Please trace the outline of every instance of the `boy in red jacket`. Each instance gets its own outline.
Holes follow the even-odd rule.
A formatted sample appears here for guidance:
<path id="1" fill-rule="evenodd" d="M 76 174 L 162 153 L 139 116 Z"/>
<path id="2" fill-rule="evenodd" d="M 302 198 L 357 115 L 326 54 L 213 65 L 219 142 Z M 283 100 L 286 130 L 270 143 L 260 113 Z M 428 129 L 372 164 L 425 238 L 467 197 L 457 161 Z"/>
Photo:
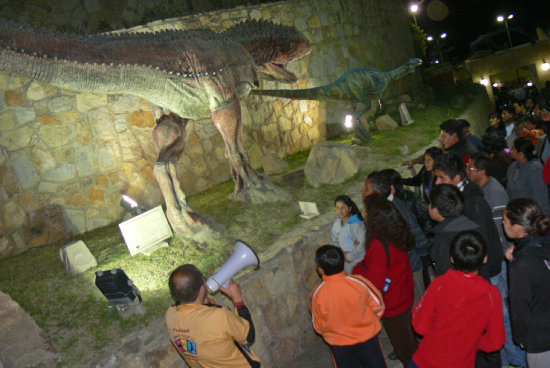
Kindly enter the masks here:
<path id="1" fill-rule="evenodd" d="M 477 350 L 488 352 L 499 350 L 504 345 L 505 337 L 502 302 L 499 290 L 478 274 L 481 265 L 487 261 L 487 248 L 485 240 L 478 232 L 469 230 L 460 233 L 451 241 L 450 256 L 456 270 L 451 269 L 433 281 L 422 298 L 413 311 L 412 322 L 414 329 L 423 336 L 417 351 L 409 365 L 409 368 L 474 368 Z"/>
<path id="2" fill-rule="evenodd" d="M 318 272 L 324 280 L 312 290 L 310 308 L 315 331 L 321 335 L 329 345 L 336 367 L 347 368 L 383 368 L 387 367 L 380 345 L 378 335 L 381 329 L 380 319 L 384 311 L 384 305 L 381 294 L 377 288 L 365 278 L 355 275 L 346 275 L 344 271 L 344 254 L 340 247 L 325 245 L 317 249 L 315 257 Z"/>

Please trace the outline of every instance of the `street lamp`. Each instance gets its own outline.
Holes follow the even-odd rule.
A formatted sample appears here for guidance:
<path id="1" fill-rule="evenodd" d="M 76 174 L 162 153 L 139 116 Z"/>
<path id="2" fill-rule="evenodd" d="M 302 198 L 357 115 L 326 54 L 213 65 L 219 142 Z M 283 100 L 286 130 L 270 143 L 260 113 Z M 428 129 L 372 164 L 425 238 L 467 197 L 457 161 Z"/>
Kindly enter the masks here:
<path id="1" fill-rule="evenodd" d="M 416 3 L 414 3 L 410 5 L 409 9 L 413 16 L 413 19 L 416 26 L 417 24 L 416 16 L 415 16 L 419 9 L 419 5 Z"/>
<path id="2" fill-rule="evenodd" d="M 510 20 L 514 18 L 514 14 L 510 14 L 506 17 L 505 17 L 502 15 L 497 16 L 497 21 L 500 22 L 504 22 L 506 30 L 510 49 L 512 46 L 512 42 L 508 24 L 508 20 Z"/>

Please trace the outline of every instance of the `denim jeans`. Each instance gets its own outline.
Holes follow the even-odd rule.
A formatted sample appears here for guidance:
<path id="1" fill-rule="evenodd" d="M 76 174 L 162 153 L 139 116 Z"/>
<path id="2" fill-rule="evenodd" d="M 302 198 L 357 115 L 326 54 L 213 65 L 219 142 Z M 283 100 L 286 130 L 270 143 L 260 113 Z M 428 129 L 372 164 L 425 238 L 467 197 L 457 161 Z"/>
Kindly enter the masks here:
<path id="1" fill-rule="evenodd" d="M 514 344 L 512 337 L 511 324 L 509 309 L 508 298 L 507 266 L 506 261 L 505 260 L 503 261 L 501 271 L 499 274 L 490 279 L 491 283 L 497 287 L 501 291 L 502 298 L 504 321 L 506 337 L 506 342 L 504 346 L 501 350 L 501 362 L 502 366 L 514 365 L 517 366 L 526 366 L 526 352 L 518 346 Z"/>

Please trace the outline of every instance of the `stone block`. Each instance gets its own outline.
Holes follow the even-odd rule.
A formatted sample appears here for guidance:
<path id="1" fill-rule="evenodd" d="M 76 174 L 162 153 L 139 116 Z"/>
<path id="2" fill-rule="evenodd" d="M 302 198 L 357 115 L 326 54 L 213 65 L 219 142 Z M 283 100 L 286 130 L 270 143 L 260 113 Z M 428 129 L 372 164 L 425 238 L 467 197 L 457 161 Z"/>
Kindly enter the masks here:
<path id="1" fill-rule="evenodd" d="M 59 251 L 60 258 L 64 265 L 65 272 L 71 275 L 76 275 L 84 272 L 89 269 L 97 266 L 97 262 L 95 258 L 89 250 L 84 242 L 80 240 L 61 247 Z"/>
<path id="2" fill-rule="evenodd" d="M 390 116 L 386 114 L 381 116 L 376 119 L 376 125 L 378 130 L 383 131 L 394 130 L 398 127 L 398 123 Z"/>
<path id="3" fill-rule="evenodd" d="M 9 91 L 5 91 L 5 100 L 8 106 L 12 106 L 10 107 L 22 105 L 24 102 L 24 97 L 22 93 L 18 91 L 10 90 Z"/>
<path id="4" fill-rule="evenodd" d="M 270 153 L 270 154 L 263 156 L 261 161 L 265 172 L 268 174 L 284 171 L 288 168 L 288 163 L 280 158 L 278 154 L 274 153 Z"/>
<path id="5" fill-rule="evenodd" d="M 356 174 L 359 168 L 358 163 L 357 154 L 351 146 L 339 144 L 332 142 L 321 142 L 314 146 L 307 160 L 304 171 L 308 182 L 316 188 L 323 184 L 339 184 Z"/>

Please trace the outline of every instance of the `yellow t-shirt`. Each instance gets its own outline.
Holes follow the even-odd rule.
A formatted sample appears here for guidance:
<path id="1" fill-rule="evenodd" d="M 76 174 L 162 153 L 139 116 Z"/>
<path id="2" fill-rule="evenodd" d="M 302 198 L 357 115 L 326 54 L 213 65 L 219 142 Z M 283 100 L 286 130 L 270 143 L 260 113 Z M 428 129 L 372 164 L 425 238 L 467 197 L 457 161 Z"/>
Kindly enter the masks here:
<path id="1" fill-rule="evenodd" d="M 168 308 L 166 315 L 166 321 L 171 341 L 188 365 L 192 368 L 248 368 L 252 366 L 245 357 L 244 353 L 252 360 L 258 362 L 259 367 L 259 360 L 249 347 L 246 339 L 249 329 L 248 321 L 240 317 L 235 313 L 227 309 L 211 306 L 195 304 L 182 304 Z M 240 350 L 235 343 L 235 342 L 239 344 Z"/>

